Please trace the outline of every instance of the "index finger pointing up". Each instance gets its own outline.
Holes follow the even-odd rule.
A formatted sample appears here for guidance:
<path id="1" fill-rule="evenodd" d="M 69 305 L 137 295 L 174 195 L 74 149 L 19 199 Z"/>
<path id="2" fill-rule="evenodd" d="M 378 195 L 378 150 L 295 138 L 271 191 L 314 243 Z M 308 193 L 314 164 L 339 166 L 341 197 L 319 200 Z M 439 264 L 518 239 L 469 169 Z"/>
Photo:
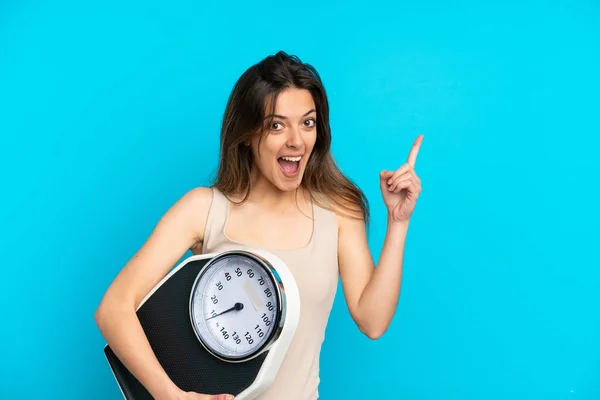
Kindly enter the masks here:
<path id="1" fill-rule="evenodd" d="M 417 138 L 414 143 L 409 154 L 408 160 L 408 164 L 412 167 L 414 168 L 415 166 L 418 153 L 421 144 L 423 139 L 424 135 L 420 134 Z"/>

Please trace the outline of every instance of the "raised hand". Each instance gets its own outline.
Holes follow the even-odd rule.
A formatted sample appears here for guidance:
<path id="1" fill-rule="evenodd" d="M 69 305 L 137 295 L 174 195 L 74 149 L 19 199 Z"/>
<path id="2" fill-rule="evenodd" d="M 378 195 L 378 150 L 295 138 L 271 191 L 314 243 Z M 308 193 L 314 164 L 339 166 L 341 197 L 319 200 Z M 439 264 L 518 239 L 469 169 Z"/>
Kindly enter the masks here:
<path id="1" fill-rule="evenodd" d="M 380 172 L 380 186 L 384 202 L 388 210 L 388 215 L 395 221 L 401 222 L 409 220 L 415 208 L 417 199 L 421 191 L 421 181 L 414 169 L 419 149 L 423 139 L 423 135 L 419 135 L 415 141 L 409 154 L 407 162 L 395 171 L 391 171 L 385 170 Z"/>

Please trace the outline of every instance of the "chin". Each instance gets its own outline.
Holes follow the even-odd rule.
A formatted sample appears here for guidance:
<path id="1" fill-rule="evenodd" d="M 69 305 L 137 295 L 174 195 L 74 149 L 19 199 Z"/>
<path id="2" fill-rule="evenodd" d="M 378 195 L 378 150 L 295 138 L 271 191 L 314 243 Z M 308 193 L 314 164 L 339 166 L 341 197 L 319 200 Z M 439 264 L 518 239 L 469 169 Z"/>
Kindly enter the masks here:
<path id="1" fill-rule="evenodd" d="M 281 191 L 295 191 L 301 185 L 303 178 L 303 171 L 299 171 L 298 175 L 291 177 L 287 176 L 280 171 L 276 171 L 274 175 L 271 180 L 271 183 Z"/>
<path id="2" fill-rule="evenodd" d="M 300 177 L 299 179 L 292 181 L 284 182 L 280 181 L 275 185 L 282 191 L 294 191 L 299 187 L 300 187 L 302 180 Z"/>

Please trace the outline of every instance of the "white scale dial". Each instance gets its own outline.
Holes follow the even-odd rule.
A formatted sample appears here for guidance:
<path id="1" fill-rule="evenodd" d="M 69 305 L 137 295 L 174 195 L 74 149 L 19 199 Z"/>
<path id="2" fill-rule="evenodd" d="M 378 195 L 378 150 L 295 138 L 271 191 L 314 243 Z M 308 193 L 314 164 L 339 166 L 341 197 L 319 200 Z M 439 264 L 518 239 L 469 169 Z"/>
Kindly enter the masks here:
<path id="1" fill-rule="evenodd" d="M 233 254 L 217 259 L 204 271 L 195 284 L 192 294 L 191 310 L 192 322 L 199 338 L 208 349 L 219 357 L 230 360 L 242 359 L 251 356 L 267 342 L 276 326 L 279 303 L 277 290 L 270 274 L 263 266 L 253 259 L 239 254 Z"/>

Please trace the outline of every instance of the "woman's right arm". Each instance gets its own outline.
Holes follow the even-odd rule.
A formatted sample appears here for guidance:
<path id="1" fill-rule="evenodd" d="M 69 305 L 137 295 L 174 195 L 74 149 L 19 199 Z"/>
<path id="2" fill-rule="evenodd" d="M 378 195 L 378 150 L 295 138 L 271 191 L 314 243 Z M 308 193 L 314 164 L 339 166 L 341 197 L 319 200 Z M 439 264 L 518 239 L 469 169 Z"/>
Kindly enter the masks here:
<path id="1" fill-rule="evenodd" d="M 103 336 L 115 354 L 126 367 L 149 392 L 156 399 L 182 399 L 186 394 L 172 382 L 160 364 L 153 352 L 137 316 L 136 310 L 143 298 L 172 268 L 190 248 L 202 242 L 206 220 L 212 199 L 212 190 L 208 188 L 195 188 L 185 194 L 162 217 L 147 240 L 139 250 L 128 262 L 118 274 L 105 293 L 94 315 L 95 320 Z"/>

